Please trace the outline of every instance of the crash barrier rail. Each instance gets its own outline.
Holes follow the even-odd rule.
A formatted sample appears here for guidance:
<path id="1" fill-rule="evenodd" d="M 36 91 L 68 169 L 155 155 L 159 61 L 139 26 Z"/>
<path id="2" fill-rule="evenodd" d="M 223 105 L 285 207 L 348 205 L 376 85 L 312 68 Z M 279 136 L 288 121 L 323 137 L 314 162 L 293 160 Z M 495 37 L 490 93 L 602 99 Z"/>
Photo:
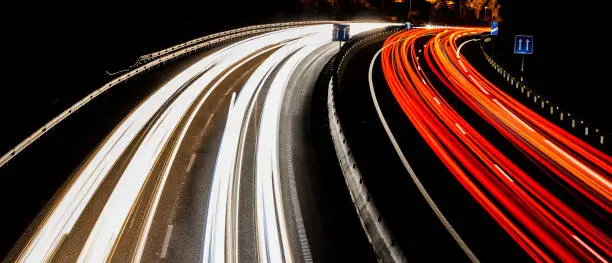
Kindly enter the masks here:
<path id="1" fill-rule="evenodd" d="M 319 24 L 326 23 L 333 23 L 333 21 L 305 21 L 301 22 L 295 22 L 277 23 L 257 25 L 234 29 L 216 33 L 198 38 L 158 51 L 149 54 L 143 55 L 139 57 L 139 63 L 145 63 L 151 60 L 155 59 L 159 57 L 196 44 L 216 38 L 222 37 L 239 33 L 252 30 L 283 27 L 287 27 L 302 26 Z"/>
<path id="2" fill-rule="evenodd" d="M 558 113 L 559 117 L 558 121 L 564 122 L 567 118 L 571 124 L 571 128 L 575 130 L 578 126 L 578 129 L 584 128 L 584 135 L 585 137 L 589 136 L 590 132 L 594 132 L 599 138 L 599 144 L 604 146 L 605 135 L 599 130 L 601 129 L 594 128 L 578 118 L 575 114 L 562 110 L 559 106 L 554 104 L 552 101 L 537 93 L 526 85 L 522 78 L 517 78 L 495 61 L 485 50 L 481 43 L 481 50 L 489 64 L 508 82 L 516 89 L 520 89 L 521 94 L 523 94 L 531 101 L 535 104 L 540 104 L 540 108 L 544 110 L 549 107 L 549 113 L 551 117 Z"/>
<path id="3" fill-rule="evenodd" d="M 344 68 L 350 57 L 359 49 L 383 37 L 400 30 L 401 29 L 393 29 L 389 30 L 371 31 L 356 36 L 350 41 L 343 46 L 333 62 L 334 64 L 332 76 L 329 82 L 328 89 L 327 107 L 331 136 L 345 181 L 349 190 L 351 199 L 358 213 L 358 216 L 362 226 L 365 231 L 369 241 L 373 247 L 377 258 L 379 262 L 405 262 L 407 261 L 401 250 L 394 241 L 392 236 L 365 185 L 357 164 L 351 153 L 350 148 L 342 131 L 341 124 L 336 112 L 335 99 L 335 94 L 338 88 L 338 84 L 344 75 Z"/>

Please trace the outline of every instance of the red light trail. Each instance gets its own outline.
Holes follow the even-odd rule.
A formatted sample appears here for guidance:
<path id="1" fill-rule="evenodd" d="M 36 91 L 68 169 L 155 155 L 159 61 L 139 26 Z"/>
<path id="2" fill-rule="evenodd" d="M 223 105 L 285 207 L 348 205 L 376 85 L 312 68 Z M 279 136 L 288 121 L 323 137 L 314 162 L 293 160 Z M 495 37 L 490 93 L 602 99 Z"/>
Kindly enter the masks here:
<path id="1" fill-rule="evenodd" d="M 504 93 L 479 74 L 459 52 L 456 41 L 467 35 L 481 34 L 487 30 L 483 28 L 454 29 L 450 28 L 416 29 L 397 33 L 387 39 L 382 55 L 382 68 L 391 91 L 402 109 L 420 134 L 453 175 L 474 198 L 531 257 L 537 262 L 572 261 L 608 262 L 604 259 L 612 257 L 612 241 L 608 235 L 556 197 L 503 154 L 456 112 L 434 87 L 422 69 L 424 61 L 442 83 L 478 114 L 531 159 L 604 210 L 604 222 L 612 211 L 612 186 L 610 178 L 612 173 L 612 159 L 538 115 Z M 416 49 L 416 40 L 432 35 L 420 54 Z"/>

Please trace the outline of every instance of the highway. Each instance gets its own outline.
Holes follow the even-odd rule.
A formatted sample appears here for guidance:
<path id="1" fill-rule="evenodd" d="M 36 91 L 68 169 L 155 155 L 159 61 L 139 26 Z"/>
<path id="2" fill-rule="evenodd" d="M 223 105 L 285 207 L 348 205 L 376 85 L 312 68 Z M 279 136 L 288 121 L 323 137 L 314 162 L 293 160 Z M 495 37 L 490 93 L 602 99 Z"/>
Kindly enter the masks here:
<path id="1" fill-rule="evenodd" d="M 514 86 L 478 69 L 485 59 L 479 44 L 490 28 L 419 25 L 409 30 L 399 29 L 398 24 L 349 22 L 352 41 L 342 46 L 332 40 L 333 24 L 315 22 L 296 27 L 255 26 L 218 34 L 225 42 L 183 62 L 189 66 L 160 71 L 136 83 L 152 86 L 134 98 L 97 127 L 108 126 L 103 140 L 78 165 L 65 161 L 72 172 L 13 247 L 5 262 L 256 262 L 395 261 L 440 262 L 608 262 L 612 255 L 612 158 L 512 96 Z M 150 64 L 216 40 L 214 34 L 141 57 Z M 0 168 L 32 143 L 16 161 L 23 163 L 36 145 L 27 138 L 15 154 L 7 154 Z M 77 126 L 57 122 L 62 142 L 79 133 L 64 131 Z M 27 189 L 27 180 L 10 177 L 8 182 L 21 182 L 20 188 Z M 30 137 L 45 142 L 44 133 L 37 132 Z M 62 120 L 74 112 L 67 110 L 56 118 Z M 54 131 L 43 130 L 52 139 Z"/>
<path id="2" fill-rule="evenodd" d="M 472 68 L 460 52 L 462 44 L 457 46 L 458 39 L 482 33 L 488 29 L 471 28 L 465 29 L 448 29 L 416 30 L 391 36 L 385 43 L 389 48 L 383 50 L 382 63 L 385 77 L 393 94 L 403 111 L 437 155 L 456 178 L 473 197 L 522 248 L 535 261 L 604 261 L 611 256 L 611 240 L 604 230 L 611 200 L 610 167 L 612 159 L 604 154 L 536 114 L 507 95 Z M 572 191 L 581 204 L 592 208 L 591 216 L 604 222 L 598 226 L 553 194 L 532 176 L 522 169 L 506 155 L 497 149 L 447 102 L 431 81 L 432 75 L 471 109 L 491 125 L 549 176 L 556 176 L 568 191 Z M 430 38 L 420 52 L 415 43 L 418 39 L 432 34 L 436 35 Z M 428 74 L 422 69 L 426 65 L 435 74 Z"/>
<path id="3" fill-rule="evenodd" d="M 514 87 L 497 87 L 471 65 L 469 61 L 480 59 L 479 39 L 489 28 L 424 26 L 383 37 L 359 49 L 347 62 L 338 85 L 337 106 L 340 121 L 366 186 L 394 238 L 405 253 L 408 260 L 429 261 L 464 258 L 468 261 L 501 261 L 516 262 L 530 260 L 539 262 L 572 261 L 606 262 L 611 255 L 609 210 L 611 189 L 610 157 L 539 115 L 503 91 Z M 472 48 L 466 57 L 462 52 L 466 46 Z"/>
<path id="4" fill-rule="evenodd" d="M 293 75 L 313 71 L 299 78 L 313 84 L 321 68 L 337 50 L 337 46 L 331 44 L 331 24 L 276 31 L 238 41 L 209 54 L 171 79 L 145 99 L 114 129 L 70 180 L 54 201 L 13 260 L 19 262 L 64 261 L 178 261 L 185 262 L 229 260 L 301 261 L 302 255 L 309 253 L 302 220 L 295 220 L 300 212 L 295 185 L 280 179 L 286 172 L 298 169 L 284 167 L 280 173 L 280 127 L 284 97 L 288 85 L 297 88 Z M 352 33 L 357 34 L 386 24 L 352 24 Z"/>

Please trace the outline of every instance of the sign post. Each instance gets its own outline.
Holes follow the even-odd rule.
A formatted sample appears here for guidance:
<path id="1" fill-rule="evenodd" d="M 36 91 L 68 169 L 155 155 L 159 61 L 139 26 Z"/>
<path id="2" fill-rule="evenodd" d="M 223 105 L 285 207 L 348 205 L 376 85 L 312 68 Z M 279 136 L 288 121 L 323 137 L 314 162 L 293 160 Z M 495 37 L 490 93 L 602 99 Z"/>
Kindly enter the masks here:
<path id="1" fill-rule="evenodd" d="M 531 35 L 516 35 L 515 38 L 514 48 L 514 52 L 515 54 L 519 54 L 522 56 L 521 69 L 521 81 L 523 81 L 524 63 L 524 59 L 526 54 L 527 55 L 533 54 L 533 36 Z"/>

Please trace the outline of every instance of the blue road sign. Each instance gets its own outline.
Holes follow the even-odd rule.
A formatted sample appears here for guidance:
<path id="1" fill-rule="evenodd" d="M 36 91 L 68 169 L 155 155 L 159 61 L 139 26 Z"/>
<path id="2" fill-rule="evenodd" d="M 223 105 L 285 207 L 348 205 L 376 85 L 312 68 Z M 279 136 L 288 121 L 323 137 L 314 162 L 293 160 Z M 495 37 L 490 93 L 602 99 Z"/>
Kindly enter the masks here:
<path id="1" fill-rule="evenodd" d="M 349 41 L 350 35 L 350 29 L 349 25 L 345 24 L 333 24 L 333 41 Z"/>
<path id="2" fill-rule="evenodd" d="M 515 37 L 514 52 L 516 54 L 533 54 L 533 36 L 529 35 L 516 35 Z"/>
<path id="3" fill-rule="evenodd" d="M 494 35 L 498 35 L 499 28 L 498 26 L 498 22 L 492 22 L 491 25 L 491 33 L 489 34 Z"/>

